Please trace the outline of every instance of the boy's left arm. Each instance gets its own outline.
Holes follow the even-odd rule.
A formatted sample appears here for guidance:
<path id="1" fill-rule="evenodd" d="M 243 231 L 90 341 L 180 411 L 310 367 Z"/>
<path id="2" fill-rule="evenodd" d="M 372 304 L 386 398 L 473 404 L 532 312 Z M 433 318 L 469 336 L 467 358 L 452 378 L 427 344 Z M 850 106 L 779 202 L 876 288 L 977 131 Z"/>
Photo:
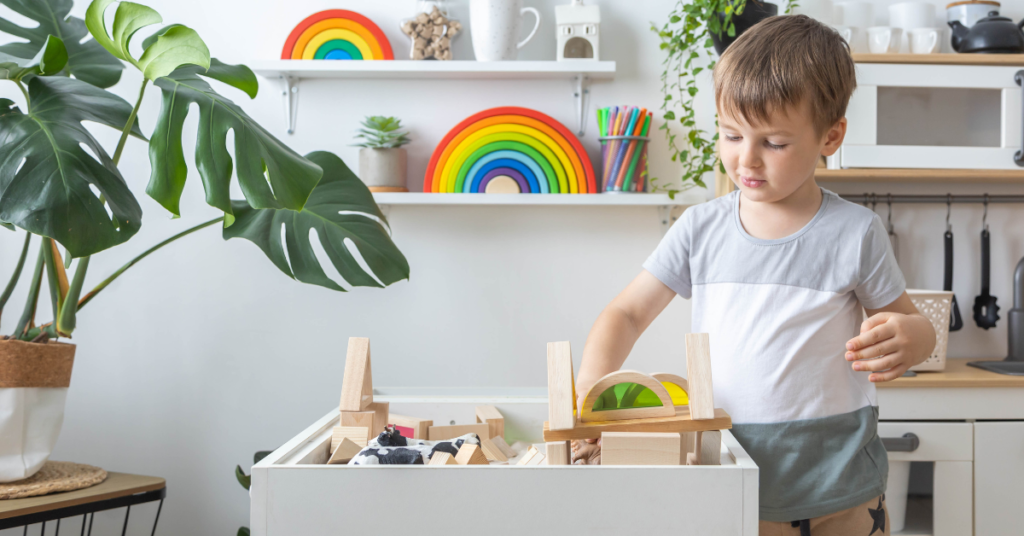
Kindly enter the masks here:
<path id="1" fill-rule="evenodd" d="M 866 309 L 868 318 L 862 323 L 860 335 L 847 342 L 845 358 L 853 362 L 852 366 L 854 371 L 873 371 L 868 380 L 874 382 L 891 381 L 903 375 L 909 368 L 925 361 L 934 349 L 936 337 L 934 328 L 929 320 L 920 314 L 905 291 L 901 296 L 892 303 L 880 309 Z"/>

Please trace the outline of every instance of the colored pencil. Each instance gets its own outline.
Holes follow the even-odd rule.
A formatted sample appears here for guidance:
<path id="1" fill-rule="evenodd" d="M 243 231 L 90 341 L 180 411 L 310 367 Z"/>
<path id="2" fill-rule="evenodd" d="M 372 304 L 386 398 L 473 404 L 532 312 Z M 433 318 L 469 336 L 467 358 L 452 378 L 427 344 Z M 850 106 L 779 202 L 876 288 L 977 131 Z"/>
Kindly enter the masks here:
<path id="1" fill-rule="evenodd" d="M 611 173 L 614 168 L 615 159 L 621 140 L 611 140 L 606 158 L 605 179 L 605 191 L 609 191 L 611 187 Z M 618 136 L 625 123 L 628 107 L 615 107 L 615 117 L 611 131 L 611 136 Z"/>
<path id="2" fill-rule="evenodd" d="M 623 165 L 628 146 L 631 145 L 631 140 L 621 140 L 622 143 L 617 148 L 615 160 L 613 164 L 612 171 L 609 181 L 613 190 L 618 191 L 621 185 L 618 180 L 619 171 Z M 632 110 L 628 121 L 620 136 L 627 136 L 631 135 L 636 125 L 639 113 L 639 109 L 634 107 Z"/>
<path id="3" fill-rule="evenodd" d="M 623 190 L 629 191 L 632 185 L 632 180 L 640 155 L 643 151 L 643 147 L 639 145 L 647 142 L 644 140 L 637 140 L 637 148 L 629 156 L 630 164 L 625 174 L 625 179 L 622 186 Z M 646 137 L 650 124 L 651 118 L 651 114 L 647 114 L 644 119 L 643 124 L 639 130 L 639 137 Z"/>
<path id="4" fill-rule="evenodd" d="M 615 147 L 614 140 L 610 140 L 605 143 L 604 166 L 605 175 L 606 178 L 612 164 L 613 152 Z M 608 122 L 610 130 L 607 132 L 614 133 L 621 118 L 618 107 L 613 107 L 610 111 L 610 116 Z M 605 190 L 607 190 L 607 181 L 603 181 L 605 184 Z"/>
<path id="5" fill-rule="evenodd" d="M 632 165 L 627 174 L 627 164 L 633 161 L 641 140 L 628 140 L 629 144 L 624 157 L 622 164 L 617 171 L 616 190 L 629 191 L 629 184 L 626 182 L 631 175 L 632 169 Z M 642 108 L 639 112 L 633 129 L 628 132 L 628 136 L 639 137 L 644 125 L 648 119 L 646 108 Z"/>

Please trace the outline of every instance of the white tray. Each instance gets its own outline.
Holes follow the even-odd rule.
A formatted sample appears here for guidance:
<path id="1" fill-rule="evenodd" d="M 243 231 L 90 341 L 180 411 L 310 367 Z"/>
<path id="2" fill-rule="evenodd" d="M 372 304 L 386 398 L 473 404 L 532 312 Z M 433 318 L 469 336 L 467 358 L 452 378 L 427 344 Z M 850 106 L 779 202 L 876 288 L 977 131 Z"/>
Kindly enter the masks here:
<path id="1" fill-rule="evenodd" d="M 332 411 L 252 467 L 251 504 L 251 532 L 255 536 L 374 534 L 389 526 L 401 528 L 402 533 L 433 535 L 485 529 L 489 535 L 513 535 L 566 533 L 609 534 L 702 534 L 756 536 L 758 531 L 758 468 L 728 431 L 723 431 L 721 466 L 619 466 L 615 467 L 545 466 L 367 466 L 325 465 L 332 429 L 339 422 L 338 410 Z M 515 440 L 540 441 L 541 427 L 548 413 L 545 389 L 524 389 L 477 391 L 445 389 L 443 394 L 379 388 L 374 399 L 389 402 L 393 413 L 434 419 L 436 425 L 473 423 L 475 405 L 494 404 L 505 418 L 506 436 L 511 444 Z"/>

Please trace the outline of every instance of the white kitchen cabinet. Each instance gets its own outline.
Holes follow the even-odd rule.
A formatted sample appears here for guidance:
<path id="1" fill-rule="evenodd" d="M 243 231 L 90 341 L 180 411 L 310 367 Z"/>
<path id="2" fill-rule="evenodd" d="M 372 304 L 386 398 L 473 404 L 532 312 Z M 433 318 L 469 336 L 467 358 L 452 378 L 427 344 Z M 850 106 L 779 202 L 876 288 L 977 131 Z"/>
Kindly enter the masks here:
<path id="1" fill-rule="evenodd" d="M 1024 422 L 974 422 L 975 459 L 974 467 L 975 536 L 1018 536 L 1024 533 L 1024 506 L 1021 501 L 1024 496 Z"/>

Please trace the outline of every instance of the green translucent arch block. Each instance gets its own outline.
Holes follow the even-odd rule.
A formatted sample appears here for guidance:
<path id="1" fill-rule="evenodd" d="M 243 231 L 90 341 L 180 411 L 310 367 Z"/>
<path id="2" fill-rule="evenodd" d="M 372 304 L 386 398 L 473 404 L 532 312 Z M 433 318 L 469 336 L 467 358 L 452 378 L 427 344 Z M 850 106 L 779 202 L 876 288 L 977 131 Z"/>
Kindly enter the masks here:
<path id="1" fill-rule="evenodd" d="M 607 389 L 597 398 L 592 409 L 594 412 L 611 410 L 655 407 L 659 407 L 663 405 L 657 395 L 648 387 L 630 382 L 623 382 L 615 385 Z"/>

